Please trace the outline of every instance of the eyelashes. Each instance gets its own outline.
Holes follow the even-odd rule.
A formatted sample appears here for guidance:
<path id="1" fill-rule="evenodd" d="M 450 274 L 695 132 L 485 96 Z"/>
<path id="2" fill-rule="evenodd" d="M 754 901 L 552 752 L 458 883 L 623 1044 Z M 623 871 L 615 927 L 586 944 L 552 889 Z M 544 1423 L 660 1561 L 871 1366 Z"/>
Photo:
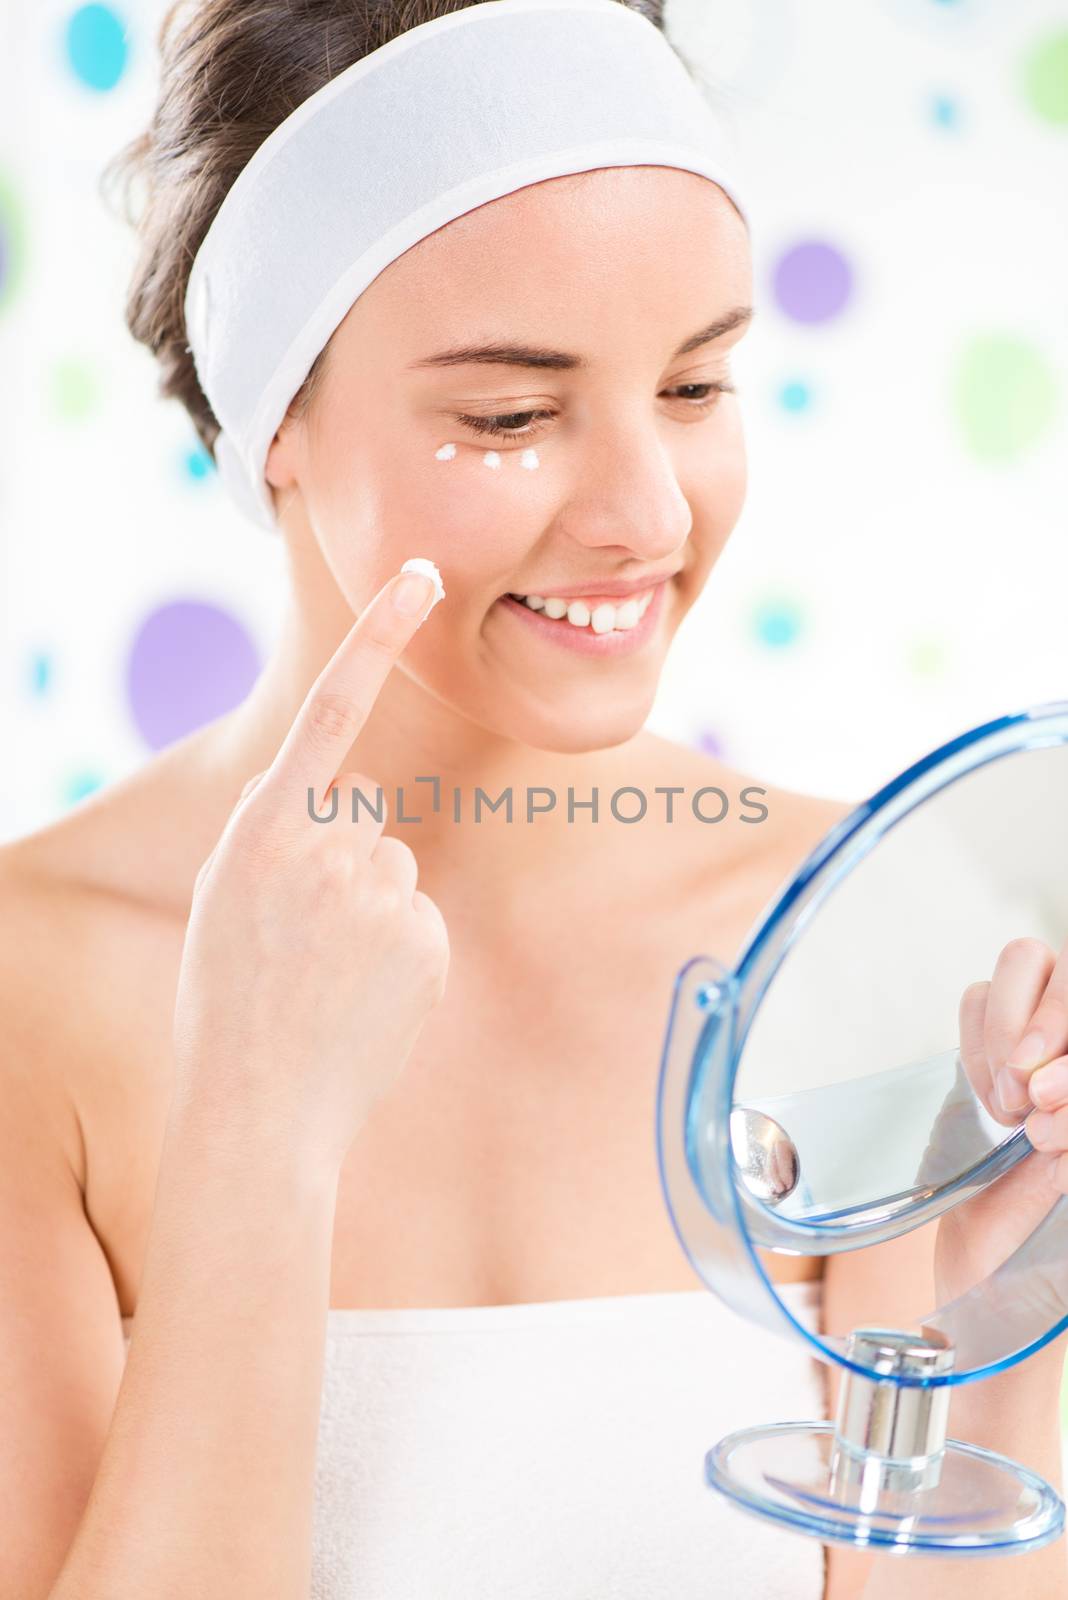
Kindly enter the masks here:
<path id="1" fill-rule="evenodd" d="M 525 418 L 539 421 L 552 418 L 554 412 L 541 410 L 531 410 L 523 412 L 484 417 L 456 414 L 454 420 L 481 434 L 488 434 L 498 437 L 525 437 L 540 430 L 528 423 L 525 427 L 510 427 L 505 424 L 518 422 Z"/>
<path id="2" fill-rule="evenodd" d="M 477 433 L 502 438 L 527 438 L 542 431 L 542 424 L 547 420 L 552 420 L 556 413 L 541 408 L 511 413 L 481 416 L 454 413 L 453 420 Z M 713 409 L 721 393 L 736 393 L 736 386 L 725 381 L 682 384 L 667 393 L 677 393 L 682 390 L 699 390 L 708 392 L 698 398 L 684 397 L 684 402 L 690 411 L 700 413 Z"/>

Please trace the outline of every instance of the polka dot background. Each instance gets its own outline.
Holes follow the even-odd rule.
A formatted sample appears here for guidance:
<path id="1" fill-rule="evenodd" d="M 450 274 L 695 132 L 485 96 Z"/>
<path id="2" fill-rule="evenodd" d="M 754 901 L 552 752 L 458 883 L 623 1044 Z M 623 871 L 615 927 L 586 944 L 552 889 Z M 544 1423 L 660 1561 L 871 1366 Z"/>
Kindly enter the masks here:
<path id="1" fill-rule="evenodd" d="M 650 725 L 777 785 L 859 799 L 938 742 L 987 718 L 1068 695 L 1063 615 L 1068 582 L 1068 336 L 1062 287 L 1068 279 L 1068 19 L 1064 0 L 828 0 L 816 7 L 797 0 L 668 0 L 669 29 L 705 81 L 743 170 L 752 221 L 757 319 L 732 359 L 749 449 L 749 496 L 735 533 L 673 646 Z M 164 0 L 82 5 L 11 0 L 0 10 L 0 362 L 5 451 L 0 458 L 0 709 L 9 761 L 0 795 L 0 839 L 27 831 L 76 805 L 246 696 L 277 635 L 285 589 L 280 544 L 241 520 L 224 498 L 212 463 L 178 405 L 156 398 L 156 366 L 123 327 L 123 293 L 134 255 L 129 229 L 106 209 L 96 188 L 104 161 L 147 122 L 155 97 L 155 38 Z"/>

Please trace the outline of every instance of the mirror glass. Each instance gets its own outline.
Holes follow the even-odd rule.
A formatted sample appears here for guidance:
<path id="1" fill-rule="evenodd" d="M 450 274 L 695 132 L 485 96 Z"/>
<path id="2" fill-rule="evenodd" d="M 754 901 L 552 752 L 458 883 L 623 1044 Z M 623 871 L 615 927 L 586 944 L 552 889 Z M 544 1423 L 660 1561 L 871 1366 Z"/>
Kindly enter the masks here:
<path id="1" fill-rule="evenodd" d="M 839 1230 L 896 1211 L 907 1229 L 909 1214 L 950 1185 L 967 1196 L 968 1173 L 1015 1136 L 1031 1104 L 1010 1114 L 1001 1109 L 990 1069 L 1004 1043 L 971 986 L 988 981 L 1002 998 L 1004 1024 L 1019 1037 L 1068 938 L 1068 746 L 1056 744 L 999 757 L 953 781 L 896 822 L 825 896 L 809 907 L 763 997 L 742 1028 L 730 1139 L 743 1181 L 756 1202 L 776 1214 Z M 957 1260 L 955 1288 L 963 1293 L 1028 1236 L 1036 1223 L 1036 1206 L 1052 1209 L 1059 1196 L 1040 1169 L 1052 1160 L 1027 1147 L 1025 1159 L 954 1209 L 980 1208 L 990 1243 L 968 1266 Z M 896 1326 L 933 1305 L 932 1235 L 926 1244 L 902 1238 L 871 1246 L 873 1256 L 908 1250 L 917 1262 L 914 1304 L 896 1308 L 878 1303 L 878 1264 L 871 1268 L 873 1300 L 868 1312 Z M 1039 941 L 1047 953 L 1019 950 L 1005 954 L 1007 946 L 1022 939 Z M 938 1229 L 932 1220 L 915 1232 Z"/>

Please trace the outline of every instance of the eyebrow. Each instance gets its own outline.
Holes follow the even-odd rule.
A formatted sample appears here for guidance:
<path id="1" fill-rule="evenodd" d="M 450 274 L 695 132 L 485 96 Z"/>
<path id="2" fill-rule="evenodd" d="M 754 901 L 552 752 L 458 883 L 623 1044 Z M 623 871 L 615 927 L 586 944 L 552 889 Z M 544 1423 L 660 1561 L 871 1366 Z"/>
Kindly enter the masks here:
<path id="1" fill-rule="evenodd" d="M 467 364 L 494 364 L 544 369 L 567 370 L 585 369 L 590 365 L 585 358 L 571 353 L 524 345 L 493 342 L 485 344 L 453 347 L 410 363 L 413 368 L 453 366 Z M 746 306 L 732 309 L 684 341 L 672 355 L 673 360 L 719 338 L 738 327 L 750 322 L 754 314 L 753 308 Z"/>

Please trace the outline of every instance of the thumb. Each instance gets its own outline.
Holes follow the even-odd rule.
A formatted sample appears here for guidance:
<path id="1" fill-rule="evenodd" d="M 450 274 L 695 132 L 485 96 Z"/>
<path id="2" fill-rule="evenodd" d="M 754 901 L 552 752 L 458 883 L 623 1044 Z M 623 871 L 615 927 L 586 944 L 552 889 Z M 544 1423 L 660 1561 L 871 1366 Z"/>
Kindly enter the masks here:
<path id="1" fill-rule="evenodd" d="M 241 803 L 254 788 L 265 774 L 267 768 L 251 776 L 241 789 L 239 796 L 234 808 Z"/>

